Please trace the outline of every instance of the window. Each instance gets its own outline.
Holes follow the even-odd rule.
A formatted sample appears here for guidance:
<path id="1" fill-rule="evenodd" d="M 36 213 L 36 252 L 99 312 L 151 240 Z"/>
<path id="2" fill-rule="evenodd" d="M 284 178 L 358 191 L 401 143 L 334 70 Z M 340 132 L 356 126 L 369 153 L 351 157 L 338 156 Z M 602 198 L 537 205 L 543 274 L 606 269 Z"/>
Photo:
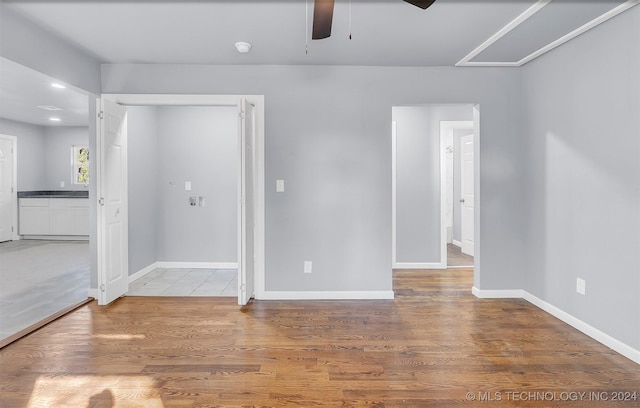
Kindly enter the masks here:
<path id="1" fill-rule="evenodd" d="M 89 180 L 89 150 L 88 146 L 72 146 L 72 159 L 73 167 L 72 172 L 73 180 L 73 184 L 88 184 Z"/>

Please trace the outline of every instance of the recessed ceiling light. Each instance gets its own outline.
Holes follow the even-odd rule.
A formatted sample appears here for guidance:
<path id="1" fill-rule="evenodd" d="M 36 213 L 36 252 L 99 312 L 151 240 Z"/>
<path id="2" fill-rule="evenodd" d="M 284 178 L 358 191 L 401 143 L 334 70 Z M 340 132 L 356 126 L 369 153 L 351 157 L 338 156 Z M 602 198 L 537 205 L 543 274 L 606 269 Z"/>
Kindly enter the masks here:
<path id="1" fill-rule="evenodd" d="M 52 83 L 51 86 L 55 88 L 61 89 L 65 89 L 67 87 L 63 85 L 58 83 Z"/>
<path id="2" fill-rule="evenodd" d="M 55 106 L 49 105 L 44 105 L 40 106 L 37 106 L 38 108 L 49 111 L 61 111 L 64 109 Z"/>
<path id="3" fill-rule="evenodd" d="M 50 121 L 59 122 L 61 121 L 61 119 L 57 117 L 50 117 L 49 119 Z"/>
<path id="4" fill-rule="evenodd" d="M 247 53 L 249 52 L 251 48 L 251 44 L 250 44 L 246 42 L 238 42 L 234 44 L 239 53 Z"/>

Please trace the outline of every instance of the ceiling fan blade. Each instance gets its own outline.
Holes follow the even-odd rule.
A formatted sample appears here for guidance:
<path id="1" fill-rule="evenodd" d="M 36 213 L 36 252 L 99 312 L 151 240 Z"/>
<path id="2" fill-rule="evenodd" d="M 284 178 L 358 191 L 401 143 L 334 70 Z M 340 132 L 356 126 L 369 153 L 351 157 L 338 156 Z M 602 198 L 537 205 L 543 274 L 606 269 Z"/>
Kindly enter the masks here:
<path id="1" fill-rule="evenodd" d="M 403 0 L 422 9 L 426 9 L 430 6 L 436 1 L 434 0 Z"/>
<path id="2" fill-rule="evenodd" d="M 328 38 L 331 34 L 334 5 L 335 0 L 315 0 L 314 5 L 314 11 L 312 35 L 313 40 Z"/>

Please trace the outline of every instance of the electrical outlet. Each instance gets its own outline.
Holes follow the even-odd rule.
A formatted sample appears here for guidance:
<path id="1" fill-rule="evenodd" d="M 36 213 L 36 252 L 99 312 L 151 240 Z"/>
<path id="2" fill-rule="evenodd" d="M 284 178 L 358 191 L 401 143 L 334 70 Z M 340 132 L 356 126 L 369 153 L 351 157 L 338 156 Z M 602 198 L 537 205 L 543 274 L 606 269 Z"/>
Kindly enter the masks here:
<path id="1" fill-rule="evenodd" d="M 276 180 L 276 192 L 283 192 L 285 191 L 285 187 L 284 180 L 280 179 L 278 180 Z"/>
<path id="2" fill-rule="evenodd" d="M 577 279 L 576 290 L 578 294 L 585 295 L 586 293 L 586 281 L 582 279 L 578 278 Z"/>
<path id="3" fill-rule="evenodd" d="M 191 182 L 189 181 L 185 181 L 185 191 L 191 191 L 192 187 Z"/>
<path id="4" fill-rule="evenodd" d="M 59 186 L 63 188 L 65 187 L 65 183 L 64 181 L 60 181 L 59 185 L 61 185 Z"/>
<path id="5" fill-rule="evenodd" d="M 304 273 L 308 273 L 308 274 L 312 273 L 312 261 L 304 261 Z"/>

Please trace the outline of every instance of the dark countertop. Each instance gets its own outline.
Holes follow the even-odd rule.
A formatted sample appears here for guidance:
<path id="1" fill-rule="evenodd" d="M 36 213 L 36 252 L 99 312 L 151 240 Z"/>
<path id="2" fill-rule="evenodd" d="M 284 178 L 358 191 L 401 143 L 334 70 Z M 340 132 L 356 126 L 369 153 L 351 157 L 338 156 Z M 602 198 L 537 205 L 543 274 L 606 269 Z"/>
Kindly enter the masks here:
<path id="1" fill-rule="evenodd" d="M 50 191 L 26 191 L 18 192 L 18 198 L 88 198 L 88 191 L 84 190 L 80 191 Z"/>

